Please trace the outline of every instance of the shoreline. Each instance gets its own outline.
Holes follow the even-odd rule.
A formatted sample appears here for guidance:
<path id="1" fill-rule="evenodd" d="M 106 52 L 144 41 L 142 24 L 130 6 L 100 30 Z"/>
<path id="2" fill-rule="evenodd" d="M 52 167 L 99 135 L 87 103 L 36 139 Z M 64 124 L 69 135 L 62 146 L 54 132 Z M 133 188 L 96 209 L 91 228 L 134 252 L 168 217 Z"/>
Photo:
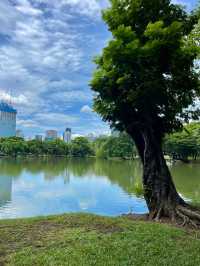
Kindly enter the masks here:
<path id="1" fill-rule="evenodd" d="M 35 159 L 40 158 L 57 158 L 76 159 L 95 159 L 111 161 L 131 161 L 140 160 L 139 157 L 129 158 L 115 157 L 103 158 L 96 156 L 78 156 L 64 155 L 60 155 L 52 154 L 54 155 L 46 154 L 37 154 L 39 155 L 33 154 L 26 154 L 22 155 L 18 155 L 14 156 L 10 155 L 0 155 L 0 159 L 14 159 L 33 158 Z M 173 160 L 167 156 L 166 155 L 165 159 L 168 163 L 172 164 L 177 163 L 182 163 L 186 165 L 193 164 L 200 164 L 200 158 L 199 158 L 195 160 L 190 160 L 183 162 L 185 161 L 179 160 Z"/>
<path id="2" fill-rule="evenodd" d="M 57 158 L 76 159 L 95 159 L 111 161 L 130 161 L 141 160 L 137 157 L 133 158 L 129 158 L 115 157 L 103 158 L 96 156 L 88 156 L 82 157 L 66 155 L 60 155 L 52 154 L 54 155 L 42 154 L 37 154 L 39 155 L 31 154 L 28 154 L 24 155 L 19 155 L 15 156 L 7 155 L 0 155 L 0 159 L 14 159 L 33 158 L 35 159 L 40 158 Z M 200 158 L 196 160 L 189 160 L 186 162 L 185 162 L 181 160 L 172 160 L 171 158 L 167 157 L 166 156 L 165 160 L 173 164 L 174 163 L 182 163 L 187 165 L 192 164 L 200 164 Z"/>

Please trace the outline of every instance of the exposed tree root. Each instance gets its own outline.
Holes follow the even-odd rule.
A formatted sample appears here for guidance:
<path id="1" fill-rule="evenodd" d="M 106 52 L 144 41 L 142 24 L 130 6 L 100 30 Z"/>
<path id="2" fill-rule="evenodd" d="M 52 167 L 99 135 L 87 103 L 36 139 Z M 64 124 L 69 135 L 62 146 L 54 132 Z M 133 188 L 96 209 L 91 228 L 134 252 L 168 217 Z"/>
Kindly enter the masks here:
<path id="1" fill-rule="evenodd" d="M 200 209 L 195 208 L 189 205 L 185 205 L 187 206 L 177 206 L 175 210 L 176 210 L 176 214 L 178 218 L 182 219 L 183 223 L 182 226 L 191 226 L 197 229 L 198 227 L 200 230 Z"/>
<path id="2" fill-rule="evenodd" d="M 160 207 L 155 213 L 155 211 L 150 213 L 149 216 L 149 220 L 153 220 L 159 222 L 157 221 L 162 221 L 163 219 L 167 221 L 167 220 L 174 224 L 176 224 L 183 227 L 191 227 L 196 229 L 200 229 L 200 209 L 194 207 L 187 204 L 183 205 L 178 205 L 173 207 L 175 208 L 170 208 L 166 213 L 166 209 L 164 207 Z M 166 214 L 167 212 L 167 216 Z"/>

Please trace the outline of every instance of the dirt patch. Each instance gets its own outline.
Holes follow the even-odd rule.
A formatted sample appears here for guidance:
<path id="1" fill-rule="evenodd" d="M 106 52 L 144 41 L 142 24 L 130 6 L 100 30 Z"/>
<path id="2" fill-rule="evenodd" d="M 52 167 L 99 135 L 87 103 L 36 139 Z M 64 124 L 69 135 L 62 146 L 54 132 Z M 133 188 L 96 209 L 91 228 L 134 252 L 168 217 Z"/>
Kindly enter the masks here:
<path id="1" fill-rule="evenodd" d="M 122 232 L 123 230 L 120 226 L 114 223 L 106 223 L 103 219 L 102 222 L 98 222 L 96 221 L 96 217 L 94 217 L 94 220 L 88 221 L 87 224 L 84 223 L 80 221 L 79 223 L 77 220 L 78 219 L 73 219 L 73 218 L 62 221 L 61 223 L 52 221 L 42 221 L 36 224 L 36 232 L 37 230 L 42 231 L 48 231 L 61 230 L 67 228 L 82 228 L 82 227 L 89 231 L 94 230 L 95 230 L 101 233 L 110 234 L 108 233 Z M 38 226 L 38 230 L 37 228 Z"/>
<path id="2" fill-rule="evenodd" d="M 97 223 L 99 224 L 92 224 L 92 225 L 88 227 L 88 229 L 93 230 L 95 230 L 101 233 L 106 234 L 117 233 L 122 232 L 125 230 L 119 226 L 115 225 L 108 225 L 101 223 Z"/>
<path id="3" fill-rule="evenodd" d="M 138 221 L 150 221 L 149 219 L 149 215 L 147 214 L 136 214 L 130 213 L 132 214 L 123 214 L 122 217 L 126 217 L 131 220 Z"/>

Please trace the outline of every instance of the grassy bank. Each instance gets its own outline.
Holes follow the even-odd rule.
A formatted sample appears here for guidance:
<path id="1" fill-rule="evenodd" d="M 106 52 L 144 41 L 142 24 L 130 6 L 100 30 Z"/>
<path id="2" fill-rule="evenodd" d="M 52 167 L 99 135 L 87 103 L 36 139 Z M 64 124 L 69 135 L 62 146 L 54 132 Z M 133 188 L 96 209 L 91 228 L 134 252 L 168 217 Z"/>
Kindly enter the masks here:
<path id="1" fill-rule="evenodd" d="M 136 265 L 161 266 L 167 265 L 180 266 L 189 266 L 200 265 L 200 233 L 188 233 L 181 229 L 174 228 L 163 224 L 155 224 L 128 220 L 128 218 L 111 218 L 99 217 L 91 215 L 76 214 L 44 218 L 4 221 L 0 221 L 0 265 L 12 265 L 16 266 L 31 265 L 43 265 L 62 266 L 66 265 L 75 266 L 83 266 L 98 265 L 107 266 L 111 265 L 116 266 L 132 266 Z"/>

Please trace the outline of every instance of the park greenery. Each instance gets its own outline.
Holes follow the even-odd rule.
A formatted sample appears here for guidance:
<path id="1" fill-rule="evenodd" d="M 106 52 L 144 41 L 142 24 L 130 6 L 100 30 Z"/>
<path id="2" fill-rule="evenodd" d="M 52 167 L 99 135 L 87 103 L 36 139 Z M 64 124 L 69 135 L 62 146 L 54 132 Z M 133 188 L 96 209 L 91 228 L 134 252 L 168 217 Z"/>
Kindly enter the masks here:
<path id="1" fill-rule="evenodd" d="M 169 155 L 172 159 L 178 159 L 186 162 L 190 159 L 196 160 L 200 155 L 200 123 L 192 123 L 185 126 L 184 127 L 182 131 L 174 133 L 170 135 L 165 138 L 164 147 L 165 154 Z"/>
<path id="2" fill-rule="evenodd" d="M 159 220 L 164 217 L 184 224 L 200 225 L 200 211 L 187 204 L 177 191 L 163 153 L 163 143 L 167 135 L 182 130 L 185 122 L 199 120 L 200 114 L 196 101 L 200 98 L 199 72 L 196 63 L 199 56 L 199 12 L 188 13 L 181 5 L 174 4 L 169 0 L 110 0 L 110 6 L 103 13 L 103 18 L 112 34 L 112 38 L 99 56 L 95 60 L 97 67 L 90 84 L 92 89 L 95 93 L 94 98 L 94 110 L 114 128 L 128 133 L 134 141 L 143 165 L 143 179 L 144 195 L 149 211 L 149 218 Z"/>
<path id="3" fill-rule="evenodd" d="M 97 138 L 94 142 L 93 144 L 96 156 L 99 158 L 103 158 L 107 159 L 111 158 L 115 158 L 132 159 L 136 157 L 137 153 L 133 140 L 126 134 L 122 133 L 118 135 L 120 136 L 101 137 Z"/>
<path id="4" fill-rule="evenodd" d="M 27 141 L 21 138 L 13 137 L 0 139 L 0 156 L 11 156 L 13 157 L 31 155 L 35 156 L 42 155 L 57 156 L 80 157 L 87 157 L 96 156 L 97 158 L 108 159 L 114 158 L 125 159 L 134 159 L 138 157 L 137 149 L 131 137 L 124 133 L 120 133 L 116 136 L 101 136 L 90 142 L 86 137 L 77 137 L 72 142 L 68 143 L 58 139 L 56 140 L 49 141 L 29 140 Z M 163 143 L 164 154 L 175 160 L 181 160 L 186 163 L 190 160 L 197 160 L 200 156 L 200 123 L 196 123 L 191 123 L 184 126 L 182 130 L 166 136 Z"/>
<path id="5" fill-rule="evenodd" d="M 8 138 L 4 138 L 0 139 L 0 155 L 5 156 L 11 156 L 15 157 L 17 156 L 34 155 L 32 156 L 41 155 L 58 156 L 81 157 L 85 157 L 96 156 L 99 158 L 103 158 L 107 159 L 112 158 L 119 158 L 130 159 L 136 156 L 136 152 L 135 147 L 131 138 L 126 134 L 123 133 L 116 137 L 112 136 L 98 137 L 95 141 L 91 142 L 87 138 L 83 137 L 78 137 L 73 140 L 69 143 L 66 143 L 60 139 L 49 141 L 29 140 L 27 141 L 21 138 L 14 137 Z"/>
<path id="6" fill-rule="evenodd" d="M 197 159 L 200 155 L 200 123 L 195 122 L 185 125 L 190 121 L 199 120 L 199 112 L 195 104 L 200 95 L 199 78 L 196 61 L 199 57 L 199 34 L 200 30 L 199 12 L 187 13 L 181 5 L 172 4 L 170 0 L 110 0 L 109 8 L 103 12 L 103 18 L 112 34 L 112 39 L 99 57 L 95 59 L 97 69 L 91 82 L 91 88 L 95 93 L 94 106 L 96 111 L 114 128 L 122 132 L 119 136 L 99 137 L 93 142 L 84 137 L 77 137 L 69 143 L 57 139 L 50 141 L 26 140 L 14 137 L 0 139 L 0 155 L 16 157 L 21 156 L 55 156 L 86 157 L 95 156 L 106 159 L 113 158 L 131 159 L 139 155 L 143 168 L 143 187 L 144 195 L 149 211 L 149 216 L 139 216 L 129 215 L 115 218 L 98 216 L 87 214 L 74 214 L 26 219 L 0 221 L 0 265 L 20 266 L 25 265 L 100 265 L 133 265 L 137 266 L 186 265 L 191 266 L 200 264 L 200 235 L 199 230 L 186 230 L 182 228 L 162 224 L 162 218 L 168 218 L 173 222 L 196 227 L 200 226 L 200 210 L 186 203 L 177 191 L 165 160 L 165 154 L 175 159 L 186 161 L 190 159 Z M 143 222 L 147 219 L 155 219 L 161 223 Z M 115 181 L 114 171 L 110 168 L 111 178 Z M 116 165 L 115 171 L 119 171 Z"/>
<path id="7" fill-rule="evenodd" d="M 176 266 L 189 266 L 200 265 L 200 236 L 198 231 L 194 232 L 186 232 L 182 229 L 178 228 L 174 228 L 164 224 L 146 223 L 142 221 L 133 221 L 125 217 L 111 218 L 85 214 L 67 214 L 69 215 L 56 216 L 41 218 L 0 221 L 0 233 L 1 237 L 0 246 L 0 265 L 18 266 L 27 265 L 42 265 L 75 266 L 79 265 L 84 266 L 123 266 L 155 266 L 171 265 Z"/>
<path id="8" fill-rule="evenodd" d="M 68 144 L 63 141 L 58 139 L 50 141 L 29 140 L 27 141 L 21 138 L 15 137 L 9 138 L 0 138 L 0 154 L 3 156 L 8 155 L 6 156 L 40 155 L 66 156 L 81 157 L 93 156 L 94 154 L 91 143 L 87 139 L 83 137 L 79 137 L 75 138 L 72 142 Z"/>

